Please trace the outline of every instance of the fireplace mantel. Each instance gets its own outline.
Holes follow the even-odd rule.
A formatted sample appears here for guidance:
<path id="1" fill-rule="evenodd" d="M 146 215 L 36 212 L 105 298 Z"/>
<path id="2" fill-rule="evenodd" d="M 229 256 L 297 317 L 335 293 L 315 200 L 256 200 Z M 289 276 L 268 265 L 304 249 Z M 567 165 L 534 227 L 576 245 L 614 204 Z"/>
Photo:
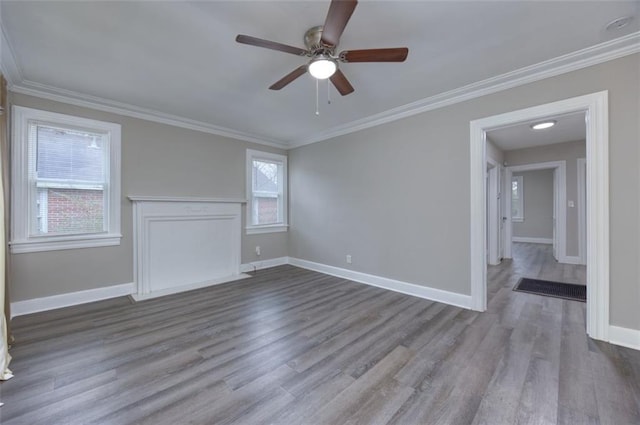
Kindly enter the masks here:
<path id="1" fill-rule="evenodd" d="M 248 275 L 240 273 L 241 231 L 241 207 L 245 199 L 144 196 L 133 196 L 128 196 L 133 204 L 134 253 L 134 274 L 136 281 L 136 293 L 131 296 L 136 301 L 195 289 L 249 277 Z"/>

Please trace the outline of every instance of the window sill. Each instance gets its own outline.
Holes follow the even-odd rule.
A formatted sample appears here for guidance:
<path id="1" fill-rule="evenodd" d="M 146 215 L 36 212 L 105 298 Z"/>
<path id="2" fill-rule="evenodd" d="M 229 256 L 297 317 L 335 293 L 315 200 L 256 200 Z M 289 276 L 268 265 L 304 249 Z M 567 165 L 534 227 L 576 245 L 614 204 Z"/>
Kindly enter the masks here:
<path id="1" fill-rule="evenodd" d="M 512 217 L 512 222 L 524 222 L 524 218 L 518 218 Z"/>
<path id="2" fill-rule="evenodd" d="M 280 224 L 276 225 L 252 226 L 246 226 L 246 235 L 273 233 L 284 232 L 288 231 L 288 225 L 284 224 Z"/>
<path id="3" fill-rule="evenodd" d="M 34 238 L 30 240 L 14 241 L 10 242 L 10 249 L 12 254 L 29 253 L 36 252 L 73 249 L 98 247 L 113 246 L 120 245 L 122 234 L 102 234 L 100 235 L 82 235 L 62 237 L 40 238 Z"/>

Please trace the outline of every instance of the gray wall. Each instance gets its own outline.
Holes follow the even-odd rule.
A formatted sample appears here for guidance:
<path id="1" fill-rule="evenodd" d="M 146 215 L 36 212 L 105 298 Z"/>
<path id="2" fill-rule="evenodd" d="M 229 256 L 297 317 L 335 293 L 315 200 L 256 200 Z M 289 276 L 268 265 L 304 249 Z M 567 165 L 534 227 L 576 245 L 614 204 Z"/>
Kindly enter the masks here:
<path id="1" fill-rule="evenodd" d="M 501 165 L 503 164 L 504 160 L 504 152 L 499 148 L 487 137 L 486 150 L 486 156 Z"/>
<path id="2" fill-rule="evenodd" d="M 545 170 L 541 170 L 513 173 L 514 177 L 519 176 L 523 176 L 523 214 L 524 220 L 521 222 L 514 222 L 512 236 L 517 237 L 544 238 L 549 239 L 553 238 L 553 170 L 549 169 Z"/>
<path id="3" fill-rule="evenodd" d="M 579 256 L 579 217 L 577 183 L 577 158 L 586 158 L 586 146 L 585 141 L 570 142 L 537 147 L 514 150 L 505 152 L 505 159 L 509 166 L 564 160 L 566 161 L 566 187 L 567 201 L 573 201 L 575 206 L 572 208 L 567 207 L 566 232 L 567 237 L 566 244 L 566 254 L 569 256 Z"/>
<path id="4" fill-rule="evenodd" d="M 13 93 L 9 99 L 12 104 L 118 123 L 122 125 L 122 203 L 121 215 L 123 237 L 120 246 L 17 254 L 11 256 L 11 301 L 17 301 L 133 282 L 132 207 L 127 195 L 146 195 L 245 198 L 245 154 L 247 148 L 285 154 L 282 150 L 181 128 L 108 113 Z M 243 229 L 242 246 L 242 262 L 257 261 L 255 246 L 261 245 L 261 259 L 275 258 L 287 255 L 287 233 L 279 233 L 246 236 Z"/>
<path id="5" fill-rule="evenodd" d="M 631 56 L 432 111 L 290 151 L 290 210 L 292 227 L 289 237 L 290 256 L 464 294 L 470 294 L 470 223 L 469 124 L 471 120 L 603 90 L 609 90 L 610 180 L 610 223 L 611 249 L 610 258 L 611 324 L 640 330 L 639 239 L 639 141 L 640 55 Z M 353 265 L 346 265 L 345 254 L 353 255 Z"/>

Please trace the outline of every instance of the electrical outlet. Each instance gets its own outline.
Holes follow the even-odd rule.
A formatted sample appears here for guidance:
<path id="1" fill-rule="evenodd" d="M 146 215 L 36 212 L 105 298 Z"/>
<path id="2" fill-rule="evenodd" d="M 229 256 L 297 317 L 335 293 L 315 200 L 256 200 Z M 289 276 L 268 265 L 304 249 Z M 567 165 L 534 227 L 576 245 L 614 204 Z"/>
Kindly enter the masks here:
<path id="1" fill-rule="evenodd" d="M 255 252 L 257 256 L 260 256 L 261 254 L 261 250 L 260 246 L 256 246 L 255 248 Z"/>
<path id="2" fill-rule="evenodd" d="M 352 256 L 350 255 L 346 255 L 346 263 L 348 264 L 352 264 Z"/>

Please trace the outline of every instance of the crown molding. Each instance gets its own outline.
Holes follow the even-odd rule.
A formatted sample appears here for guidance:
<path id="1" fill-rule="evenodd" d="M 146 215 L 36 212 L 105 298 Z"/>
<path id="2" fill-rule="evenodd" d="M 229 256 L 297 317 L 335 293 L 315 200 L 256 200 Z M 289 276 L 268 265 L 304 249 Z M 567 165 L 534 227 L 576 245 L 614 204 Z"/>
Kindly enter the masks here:
<path id="1" fill-rule="evenodd" d="M 288 147 L 288 143 L 278 140 L 265 138 L 260 136 L 187 118 L 161 112 L 103 98 L 50 86 L 27 80 L 23 80 L 11 87 L 11 91 L 18 93 L 102 111 L 150 121 L 202 132 L 284 149 Z"/>
<path id="2" fill-rule="evenodd" d="M 1 46 L 0 66 L 9 84 L 9 91 L 107 112 L 217 135 L 282 149 L 290 149 L 348 134 L 447 106 L 584 68 L 640 52 L 640 31 L 545 61 L 429 97 L 398 107 L 313 134 L 303 139 L 286 141 L 266 137 L 141 107 L 46 85 L 24 79 L 0 21 L 0 38 Z"/>
<path id="3" fill-rule="evenodd" d="M 21 71 L 17 64 L 14 53 L 6 35 L 3 24 L 0 18 L 0 69 L 8 84 L 9 90 L 17 82 L 21 80 Z"/>
<path id="4" fill-rule="evenodd" d="M 305 139 L 297 141 L 290 141 L 289 146 L 293 148 L 302 146 L 348 134 L 408 117 L 519 86 L 581 69 L 640 52 L 640 31 L 545 61 L 429 97 L 339 126 L 311 135 Z"/>

